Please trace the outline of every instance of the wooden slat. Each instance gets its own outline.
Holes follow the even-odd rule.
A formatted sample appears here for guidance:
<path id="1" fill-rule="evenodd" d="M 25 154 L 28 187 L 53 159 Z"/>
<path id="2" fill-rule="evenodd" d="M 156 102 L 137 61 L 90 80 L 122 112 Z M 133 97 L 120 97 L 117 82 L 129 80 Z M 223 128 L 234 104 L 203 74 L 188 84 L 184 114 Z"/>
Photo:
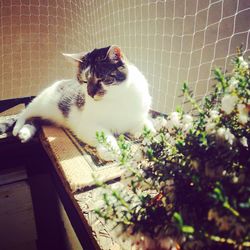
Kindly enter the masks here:
<path id="1" fill-rule="evenodd" d="M 37 250 L 37 247 L 36 240 L 31 241 L 25 242 L 24 243 L 14 246 L 3 249 L 3 248 L 0 250 Z"/>
<path id="2" fill-rule="evenodd" d="M 15 167 L 6 169 L 0 171 L 0 186 L 19 181 L 26 180 L 27 178 L 27 173 L 24 167 Z"/>
<path id="3" fill-rule="evenodd" d="M 52 150 L 51 151 L 50 141 L 54 141 L 58 135 L 56 132 L 54 136 L 50 135 L 50 137 L 46 139 L 45 127 L 44 127 L 41 134 L 41 141 L 44 148 L 52 162 L 51 167 L 52 176 L 54 177 L 54 183 L 58 194 L 62 202 L 66 212 L 70 220 L 80 242 L 84 250 L 93 250 L 100 249 L 92 233 L 91 225 L 88 225 L 87 221 L 73 196 L 69 183 L 66 179 L 61 169 L 60 163 L 58 159 Z M 63 131 L 59 131 L 59 137 L 61 132 Z M 60 135 L 63 136 L 63 134 Z"/>
<path id="4" fill-rule="evenodd" d="M 91 226 L 97 242 L 101 249 L 106 250 L 124 250 L 131 249 L 131 243 L 129 239 L 126 239 L 126 241 L 117 236 L 119 233 L 115 227 L 115 224 L 111 222 L 106 222 L 98 217 L 94 210 L 103 206 L 104 205 L 103 196 L 103 192 L 102 188 L 95 188 L 84 192 L 80 192 L 74 195 L 74 196 L 84 215 L 87 221 Z M 124 186 L 119 182 L 114 183 L 110 184 L 114 188 L 118 186 L 124 188 Z"/>
<path id="5" fill-rule="evenodd" d="M 19 245 L 24 244 L 29 241 L 35 240 L 37 238 L 35 225 L 34 218 L 32 202 L 29 187 L 25 181 L 21 181 L 7 185 L 0 186 L 0 234 L 1 238 L 0 247 L 2 249 L 8 248 L 13 249 Z"/>
<path id="6" fill-rule="evenodd" d="M 93 211 L 93 204 L 97 203 L 102 197 L 92 194 L 96 194 L 94 183 L 92 175 L 99 175 L 103 181 L 116 180 L 120 176 L 122 172 L 117 165 L 111 164 L 107 164 L 101 167 L 93 167 L 89 160 L 89 156 L 86 160 L 86 153 L 84 149 L 78 148 L 82 145 L 76 145 L 77 142 L 73 140 L 62 129 L 50 126 L 42 127 L 41 141 L 53 164 L 54 171 L 56 176 L 56 181 L 59 182 L 59 192 L 65 193 L 66 199 L 63 203 L 73 226 L 81 243 L 84 243 L 84 235 L 81 235 L 81 222 L 85 226 L 90 238 L 94 241 L 94 249 L 113 250 L 129 249 L 127 248 L 123 248 L 120 244 L 116 242 L 116 237 L 110 233 L 111 227 L 107 225 L 102 221 L 97 218 Z M 71 211 L 67 211 L 67 206 L 72 206 Z M 74 195 L 75 190 L 79 190 L 75 196 Z M 83 202 L 84 199 L 87 202 Z"/>
<path id="7" fill-rule="evenodd" d="M 44 126 L 42 130 L 41 140 L 47 152 L 51 155 L 53 155 L 53 161 L 55 161 L 55 165 L 58 167 L 69 184 L 72 191 L 73 192 L 80 190 L 86 187 L 92 186 L 96 183 L 94 182 L 93 175 L 99 176 L 102 181 L 107 181 L 112 180 L 121 176 L 122 171 L 117 164 L 112 163 L 104 165 L 100 167 L 94 167 L 94 162 L 90 163 L 90 156 L 83 150 L 78 150 L 82 145 L 76 145 L 76 142 L 70 137 L 60 128 L 55 127 L 51 126 Z"/>

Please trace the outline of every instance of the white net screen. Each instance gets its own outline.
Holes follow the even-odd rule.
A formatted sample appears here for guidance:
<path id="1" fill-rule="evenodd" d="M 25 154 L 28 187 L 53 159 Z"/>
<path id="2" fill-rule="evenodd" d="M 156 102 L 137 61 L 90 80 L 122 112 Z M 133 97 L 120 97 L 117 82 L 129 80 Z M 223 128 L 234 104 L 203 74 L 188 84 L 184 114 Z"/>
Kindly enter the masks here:
<path id="1" fill-rule="evenodd" d="M 150 84 L 150 90 L 153 97 L 153 109 L 163 112 L 172 111 L 177 105 L 182 104 L 182 99 L 178 98 L 181 92 L 182 82 L 187 81 L 197 97 L 203 96 L 209 92 L 213 76 L 211 71 L 216 66 L 229 69 L 231 57 L 242 43 L 246 55 L 250 54 L 249 38 L 250 34 L 250 0 L 113 0 L 8 0 L 0 0 L 0 99 L 5 99 L 33 95 L 55 80 L 67 77 L 71 77 L 74 71 L 61 55 L 61 51 L 67 53 L 92 50 L 94 48 L 102 47 L 112 44 L 120 45 L 126 55 L 146 76 Z"/>

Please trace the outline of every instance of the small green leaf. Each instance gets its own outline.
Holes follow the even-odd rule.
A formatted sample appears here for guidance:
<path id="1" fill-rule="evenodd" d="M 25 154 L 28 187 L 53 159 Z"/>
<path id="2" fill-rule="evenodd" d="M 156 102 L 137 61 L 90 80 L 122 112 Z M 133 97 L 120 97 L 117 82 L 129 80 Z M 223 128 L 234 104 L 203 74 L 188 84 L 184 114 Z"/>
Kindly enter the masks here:
<path id="1" fill-rule="evenodd" d="M 147 154 L 150 159 L 153 157 L 153 149 L 152 148 L 148 148 L 147 150 Z"/>
<path id="2" fill-rule="evenodd" d="M 192 226 L 187 225 L 183 225 L 182 228 L 181 227 L 183 233 L 192 234 L 193 234 L 195 230 L 194 229 Z"/>
<path id="3" fill-rule="evenodd" d="M 183 112 L 183 110 L 181 106 L 177 106 L 176 108 L 176 112 L 181 113 Z"/>
<path id="4" fill-rule="evenodd" d="M 209 145 L 208 144 L 207 140 L 207 136 L 205 132 L 201 132 L 200 137 L 200 142 L 205 146 Z"/>
<path id="5" fill-rule="evenodd" d="M 178 224 L 182 229 L 183 226 L 183 220 L 181 214 L 177 212 L 176 211 L 173 215 L 173 218 Z"/>
<path id="6" fill-rule="evenodd" d="M 225 201 L 225 199 L 223 195 L 221 190 L 217 187 L 215 188 L 214 189 L 214 194 L 216 195 L 216 199 L 223 202 Z"/>
<path id="7" fill-rule="evenodd" d="M 183 85 L 182 90 L 183 92 L 187 92 L 189 89 L 186 82 L 184 82 Z"/>
<path id="8" fill-rule="evenodd" d="M 109 199 L 107 193 L 105 193 L 103 194 L 103 198 L 104 200 L 106 205 L 109 206 L 110 202 L 109 204 Z"/>

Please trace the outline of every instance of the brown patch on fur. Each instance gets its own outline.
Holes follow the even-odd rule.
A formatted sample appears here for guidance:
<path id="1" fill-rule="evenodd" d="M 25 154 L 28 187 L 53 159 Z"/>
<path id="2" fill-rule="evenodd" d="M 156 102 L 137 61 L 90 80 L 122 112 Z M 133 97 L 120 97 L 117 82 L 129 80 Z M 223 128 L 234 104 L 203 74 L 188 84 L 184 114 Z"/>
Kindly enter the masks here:
<path id="1" fill-rule="evenodd" d="M 82 78 L 81 72 L 78 72 L 77 75 L 77 79 L 80 84 L 86 83 L 85 82 Z"/>
<path id="2" fill-rule="evenodd" d="M 76 106 L 78 109 L 82 109 L 84 106 L 85 102 L 85 98 L 81 85 L 76 84 L 78 83 L 65 82 L 58 86 L 58 90 L 60 94 L 61 94 L 59 99 L 58 106 L 59 109 L 62 113 L 64 117 L 68 117 L 72 106 Z"/>
<path id="3" fill-rule="evenodd" d="M 78 108 L 80 109 L 84 106 L 85 102 L 85 99 L 83 94 L 79 92 L 76 97 L 75 99 L 75 103 Z"/>

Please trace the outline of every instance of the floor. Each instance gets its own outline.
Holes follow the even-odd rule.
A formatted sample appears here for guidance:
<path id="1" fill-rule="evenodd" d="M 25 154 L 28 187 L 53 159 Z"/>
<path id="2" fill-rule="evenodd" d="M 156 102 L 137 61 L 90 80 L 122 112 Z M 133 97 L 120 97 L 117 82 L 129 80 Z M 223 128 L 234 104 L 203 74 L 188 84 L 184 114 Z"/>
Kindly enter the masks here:
<path id="1" fill-rule="evenodd" d="M 1 246 L 1 250 L 42 250 L 59 249 L 61 250 L 68 249 L 65 239 L 65 232 L 64 225 L 60 216 L 60 206 L 47 165 L 48 160 L 40 145 L 34 141 L 27 145 L 21 144 L 13 139 L 0 139 L 0 224 Z"/>

